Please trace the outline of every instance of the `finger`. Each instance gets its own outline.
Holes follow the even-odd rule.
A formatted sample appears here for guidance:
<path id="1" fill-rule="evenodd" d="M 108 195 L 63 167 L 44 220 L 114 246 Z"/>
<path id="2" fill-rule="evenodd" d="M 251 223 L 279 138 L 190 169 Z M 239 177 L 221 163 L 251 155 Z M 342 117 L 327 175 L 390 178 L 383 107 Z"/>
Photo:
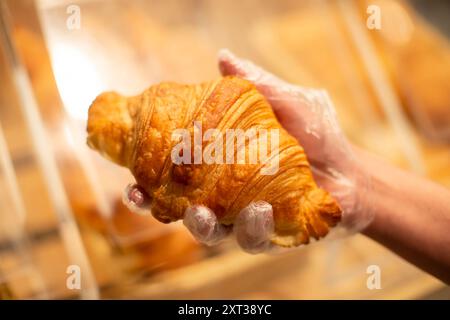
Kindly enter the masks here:
<path id="1" fill-rule="evenodd" d="M 207 207 L 198 205 L 194 205 L 186 209 L 184 218 L 183 223 L 186 227 L 191 233 L 197 241 L 209 246 L 215 245 L 225 238 L 230 232 L 231 228 L 223 225 L 219 223 L 215 214 Z"/>
<path id="2" fill-rule="evenodd" d="M 262 201 L 258 201 L 250 204 L 239 213 L 234 224 L 234 230 L 236 234 L 236 238 L 238 243 L 244 251 L 254 254 L 269 250 L 272 246 L 270 239 L 273 233 L 274 229 L 273 213 L 272 206 L 266 202 Z"/>
<path id="3" fill-rule="evenodd" d="M 151 215 L 151 199 L 148 195 L 143 188 L 136 184 L 129 184 L 124 190 L 122 196 L 122 200 L 123 202 L 131 212 L 141 215 Z"/>

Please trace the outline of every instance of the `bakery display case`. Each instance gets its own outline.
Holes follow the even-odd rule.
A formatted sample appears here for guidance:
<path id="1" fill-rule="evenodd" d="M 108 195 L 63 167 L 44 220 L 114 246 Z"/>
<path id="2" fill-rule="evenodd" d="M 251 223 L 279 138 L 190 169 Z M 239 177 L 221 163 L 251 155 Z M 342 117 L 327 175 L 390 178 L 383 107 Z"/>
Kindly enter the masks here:
<path id="1" fill-rule="evenodd" d="M 344 131 L 355 144 L 376 153 L 394 164 L 426 176 L 450 188 L 450 53 L 449 36 L 423 14 L 416 2 L 348 0 L 338 1 L 289 0 L 260 2 L 255 0 L 235 1 L 76 0 L 2 0 L 1 4 L 0 59 L 0 276 L 0 299 L 34 299 L 57 298 L 69 299 L 132 298 L 142 299 L 187 298 L 309 299 L 314 298 L 422 298 L 439 291 L 448 294 L 443 283 L 406 262 L 362 235 L 322 241 L 292 251 L 262 255 L 249 255 L 241 252 L 232 239 L 211 248 L 197 243 L 180 223 L 162 224 L 150 216 L 133 214 L 122 202 L 122 190 L 135 179 L 128 171 L 103 159 L 86 146 L 87 110 L 94 99 L 101 91 L 116 90 L 125 95 L 136 95 L 151 85 L 163 81 L 194 83 L 210 80 L 218 76 L 216 51 L 225 47 L 252 60 L 288 81 L 306 86 L 328 89 Z M 396 20 L 396 25 L 385 24 L 379 32 L 366 28 L 367 8 L 371 4 L 379 5 L 386 21 Z M 383 290 L 370 290 L 366 287 L 367 267 L 373 263 L 383 268 Z"/>

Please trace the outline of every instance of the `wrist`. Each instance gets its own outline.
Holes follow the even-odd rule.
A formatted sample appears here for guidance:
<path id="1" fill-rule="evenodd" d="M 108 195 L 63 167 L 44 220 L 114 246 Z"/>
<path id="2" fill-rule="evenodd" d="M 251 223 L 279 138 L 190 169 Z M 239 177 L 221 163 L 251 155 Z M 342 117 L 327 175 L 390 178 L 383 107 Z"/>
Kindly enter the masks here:
<path id="1" fill-rule="evenodd" d="M 372 172 L 365 164 L 365 158 L 367 155 L 364 151 L 353 145 L 350 145 L 351 152 L 353 153 L 353 158 L 349 166 L 348 173 L 345 175 L 348 176 L 348 197 L 350 198 L 343 202 L 343 218 L 342 220 L 344 227 L 354 232 L 361 232 L 370 226 L 374 219 L 375 212 L 372 201 L 373 185 L 373 176 Z"/>

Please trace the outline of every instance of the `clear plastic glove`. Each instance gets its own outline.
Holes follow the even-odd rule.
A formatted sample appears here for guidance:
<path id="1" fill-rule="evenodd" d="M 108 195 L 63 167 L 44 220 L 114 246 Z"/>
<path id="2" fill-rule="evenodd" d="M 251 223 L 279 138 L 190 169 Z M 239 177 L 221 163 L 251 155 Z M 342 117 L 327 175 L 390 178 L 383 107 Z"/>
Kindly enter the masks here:
<path id="1" fill-rule="evenodd" d="M 270 237 L 274 229 L 273 214 L 271 205 L 262 201 L 252 203 L 241 211 L 236 218 L 233 227 L 223 225 L 219 223 L 214 213 L 209 208 L 199 205 L 195 205 L 186 209 L 183 223 L 191 233 L 197 241 L 210 246 L 215 245 L 225 238 L 233 231 L 235 232 L 237 241 L 243 250 L 250 253 L 258 253 L 268 250 L 271 246 Z M 135 184 L 130 184 L 125 189 L 123 195 L 123 202 L 131 211 L 138 214 L 147 215 L 151 215 L 151 202 L 149 197 L 141 187 Z"/>
<path id="2" fill-rule="evenodd" d="M 340 205 L 343 210 L 342 226 L 351 232 L 357 232 L 362 230 L 373 220 L 373 213 L 369 209 L 367 194 L 370 188 L 370 181 L 368 176 L 361 168 L 354 153 L 354 149 L 343 133 L 338 123 L 337 116 L 332 102 L 325 90 L 306 88 L 287 83 L 249 61 L 237 57 L 227 50 L 220 50 L 219 55 L 219 67 L 222 75 L 235 75 L 253 82 L 271 105 L 277 118 L 281 124 L 303 147 L 311 164 L 314 177 L 319 186 L 330 192 Z"/>
<path id="3" fill-rule="evenodd" d="M 330 192 L 338 202 L 343 210 L 343 216 L 341 225 L 352 232 L 358 232 L 365 228 L 373 218 L 368 206 L 366 195 L 369 189 L 369 179 L 359 168 L 352 146 L 341 131 L 333 105 L 326 91 L 300 87 L 285 82 L 247 60 L 239 59 L 226 49 L 219 52 L 219 67 L 222 75 L 235 75 L 253 82 L 270 103 L 280 123 L 303 147 L 311 164 L 314 176 L 319 186 Z M 265 202 L 259 201 L 249 205 L 239 213 L 232 228 L 218 223 L 216 216 L 209 208 L 197 205 L 187 208 L 183 223 L 198 241 L 207 245 L 214 245 L 229 235 L 233 229 L 238 243 L 245 252 L 254 253 L 266 251 L 272 247 L 269 240 L 274 228 L 272 206 Z M 148 197 L 139 186 L 131 185 L 125 190 L 124 201 L 131 210 L 138 213 L 149 212 L 150 208 Z"/>

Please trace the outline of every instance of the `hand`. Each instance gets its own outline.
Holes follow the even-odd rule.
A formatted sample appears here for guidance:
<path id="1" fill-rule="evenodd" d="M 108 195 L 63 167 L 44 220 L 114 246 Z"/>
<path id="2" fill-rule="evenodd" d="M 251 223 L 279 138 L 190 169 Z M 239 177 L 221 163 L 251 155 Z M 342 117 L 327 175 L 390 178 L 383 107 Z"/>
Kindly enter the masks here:
<path id="1" fill-rule="evenodd" d="M 362 231 L 372 220 L 373 215 L 367 202 L 367 195 L 370 184 L 369 176 L 361 168 L 352 146 L 343 133 L 339 125 L 333 104 L 326 91 L 321 89 L 311 89 L 289 84 L 249 61 L 237 57 L 227 50 L 220 50 L 219 55 L 219 69 L 223 75 L 235 75 L 253 82 L 271 105 L 274 112 L 281 125 L 302 145 L 311 164 L 314 177 L 319 186 L 331 193 L 338 202 L 343 210 L 343 216 L 341 225 L 352 232 Z"/>
<path id="2" fill-rule="evenodd" d="M 361 231 L 371 222 L 372 216 L 365 196 L 369 188 L 368 176 L 360 169 L 352 147 L 340 129 L 333 105 L 326 91 L 300 87 L 285 82 L 247 60 L 239 59 L 227 50 L 222 50 L 219 54 L 219 67 L 222 75 L 235 75 L 253 82 L 270 103 L 280 123 L 304 148 L 313 171 L 314 176 L 319 186 L 330 192 L 337 200 L 343 210 L 342 226 L 354 232 Z M 274 228 L 272 207 L 267 202 L 256 202 L 249 205 L 239 213 L 232 227 L 221 225 L 212 211 L 207 207 L 196 205 L 186 209 L 183 223 L 197 240 L 207 245 L 214 245 L 229 235 L 233 229 L 238 243 L 244 251 L 251 253 L 259 253 L 271 248 L 270 237 Z M 133 185 L 128 187 L 125 192 L 124 201 L 133 212 L 148 212 L 150 209 L 148 197 L 140 186 Z"/>

